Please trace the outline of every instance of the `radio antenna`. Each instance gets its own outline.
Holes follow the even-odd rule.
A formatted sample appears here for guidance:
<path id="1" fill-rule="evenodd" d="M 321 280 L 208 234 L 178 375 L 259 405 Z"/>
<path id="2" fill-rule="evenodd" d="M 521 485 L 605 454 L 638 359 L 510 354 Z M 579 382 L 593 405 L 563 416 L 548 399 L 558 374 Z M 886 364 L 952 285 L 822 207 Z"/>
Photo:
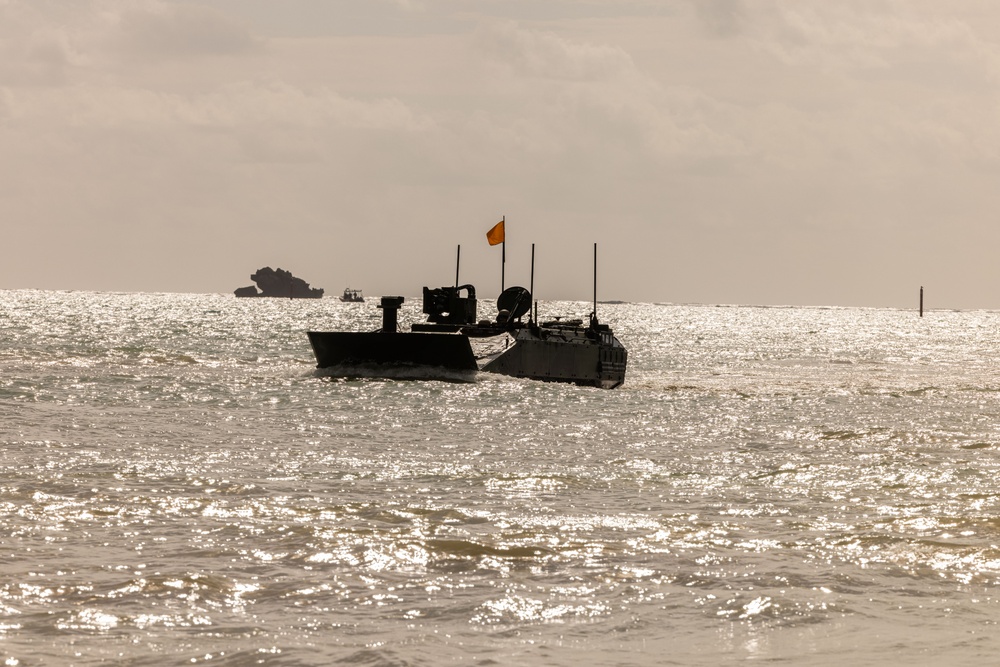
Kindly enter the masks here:
<path id="1" fill-rule="evenodd" d="M 594 304 L 593 311 L 593 317 L 596 321 L 597 313 L 597 244 L 595 241 L 594 246 L 594 267 L 593 290 L 593 300 Z"/>
<path id="2" fill-rule="evenodd" d="M 532 242 L 531 249 L 531 265 L 529 291 L 531 296 L 533 308 L 529 310 L 529 320 L 533 322 L 535 318 L 531 315 L 531 310 L 536 310 L 537 306 L 535 305 L 536 301 L 534 297 L 534 289 L 533 285 L 534 281 L 535 251 L 535 244 Z"/>

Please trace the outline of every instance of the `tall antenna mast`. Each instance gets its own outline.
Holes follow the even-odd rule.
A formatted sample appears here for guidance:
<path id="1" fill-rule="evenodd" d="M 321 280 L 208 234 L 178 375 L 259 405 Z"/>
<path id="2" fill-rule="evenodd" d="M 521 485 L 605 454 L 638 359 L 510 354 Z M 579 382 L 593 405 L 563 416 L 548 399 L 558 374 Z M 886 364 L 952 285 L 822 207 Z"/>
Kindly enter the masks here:
<path id="1" fill-rule="evenodd" d="M 533 303 L 529 307 L 529 321 L 534 322 L 534 317 L 531 310 L 534 310 L 534 289 L 533 285 L 534 279 L 535 249 L 535 244 L 532 242 L 531 249 L 531 265 L 530 278 L 529 291 Z"/>
<path id="2" fill-rule="evenodd" d="M 596 320 L 597 310 L 597 244 L 595 241 L 594 246 L 594 269 L 593 292 L 593 299 L 594 303 L 593 312 L 593 316 Z"/>
<path id="3" fill-rule="evenodd" d="M 460 252 L 461 248 L 460 243 L 457 247 L 456 270 L 455 287 L 457 288 L 459 284 L 459 278 L 460 256 Z"/>

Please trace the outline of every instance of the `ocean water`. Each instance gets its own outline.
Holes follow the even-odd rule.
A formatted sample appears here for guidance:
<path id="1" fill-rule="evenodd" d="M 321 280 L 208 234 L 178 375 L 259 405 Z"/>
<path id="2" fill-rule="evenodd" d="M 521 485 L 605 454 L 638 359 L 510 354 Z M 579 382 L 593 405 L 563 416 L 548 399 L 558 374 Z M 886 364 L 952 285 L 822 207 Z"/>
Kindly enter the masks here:
<path id="1" fill-rule="evenodd" d="M 305 334 L 310 329 L 374 330 L 381 321 L 375 305 L 322 300 L 239 300 L 229 295 L 0 291 L 0 658 L 7 665 L 712 665 L 748 662 L 806 665 L 994 665 L 1000 652 L 1000 312 L 914 312 L 888 309 L 731 307 L 639 304 L 601 304 L 599 312 L 631 352 L 626 384 L 614 392 L 480 374 L 474 383 L 330 378 L 317 374 Z M 586 316 L 590 303 L 541 303 L 542 315 Z M 418 318 L 416 299 L 407 300 L 403 322 Z"/>

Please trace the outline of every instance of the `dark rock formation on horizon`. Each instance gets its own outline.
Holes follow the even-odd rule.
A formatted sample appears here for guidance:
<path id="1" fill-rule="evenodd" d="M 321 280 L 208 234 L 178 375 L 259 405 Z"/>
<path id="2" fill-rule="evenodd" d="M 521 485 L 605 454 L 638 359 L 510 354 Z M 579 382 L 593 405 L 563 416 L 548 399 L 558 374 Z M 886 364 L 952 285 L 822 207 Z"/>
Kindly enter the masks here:
<path id="1" fill-rule="evenodd" d="M 268 297 L 291 298 L 321 298 L 324 292 L 323 288 L 310 288 L 309 284 L 300 278 L 294 277 L 291 273 L 280 268 L 276 270 L 267 267 L 263 267 L 249 277 L 257 283 L 257 287 L 251 286 L 238 288 L 233 293 L 238 297 Z M 257 291 L 258 286 L 261 291 Z"/>

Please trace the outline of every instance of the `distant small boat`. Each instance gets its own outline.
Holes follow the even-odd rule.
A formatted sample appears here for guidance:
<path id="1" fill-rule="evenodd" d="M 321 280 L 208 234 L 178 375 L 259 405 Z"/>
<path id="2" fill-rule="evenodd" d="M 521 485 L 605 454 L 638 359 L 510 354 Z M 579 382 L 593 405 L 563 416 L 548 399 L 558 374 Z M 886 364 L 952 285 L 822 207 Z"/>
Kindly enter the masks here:
<path id="1" fill-rule="evenodd" d="M 343 293 L 340 299 L 343 302 L 364 302 L 364 298 L 361 290 L 346 288 Z"/>

